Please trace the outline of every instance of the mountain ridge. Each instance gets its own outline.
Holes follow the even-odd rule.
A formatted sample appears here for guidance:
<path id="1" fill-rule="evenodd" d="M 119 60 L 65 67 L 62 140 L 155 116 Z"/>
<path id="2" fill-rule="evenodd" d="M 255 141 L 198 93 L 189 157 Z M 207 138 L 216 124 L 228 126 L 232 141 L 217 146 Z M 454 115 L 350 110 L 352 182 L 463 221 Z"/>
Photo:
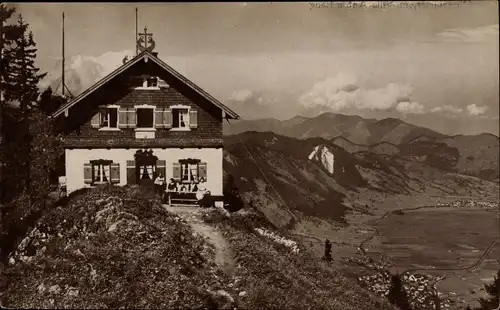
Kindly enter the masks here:
<path id="1" fill-rule="evenodd" d="M 301 140 L 305 140 L 309 138 L 322 138 L 328 140 L 354 154 L 361 151 L 368 151 L 383 155 L 389 155 L 402 154 L 402 149 L 405 156 L 415 156 L 439 166 L 445 160 L 449 170 L 468 175 L 479 176 L 488 180 L 494 180 L 499 179 L 499 137 L 491 133 L 483 133 L 476 135 L 467 135 L 459 134 L 451 136 L 423 127 L 411 124 L 396 118 L 388 118 L 380 120 L 366 119 L 356 115 L 337 114 L 328 112 L 312 118 L 297 116 L 288 120 L 281 121 L 274 119 L 255 120 L 234 122 L 224 128 L 225 137 L 246 132 L 272 132 L 276 134 Z M 449 159 L 439 159 L 434 152 L 438 150 Z"/>

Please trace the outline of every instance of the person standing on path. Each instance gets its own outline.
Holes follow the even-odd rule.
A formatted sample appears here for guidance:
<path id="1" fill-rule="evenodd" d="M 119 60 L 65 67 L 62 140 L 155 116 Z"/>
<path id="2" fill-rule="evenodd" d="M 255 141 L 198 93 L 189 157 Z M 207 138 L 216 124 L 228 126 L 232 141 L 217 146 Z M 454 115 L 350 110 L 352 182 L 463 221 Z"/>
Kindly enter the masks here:
<path id="1" fill-rule="evenodd" d="M 165 179 L 162 173 L 160 172 L 154 182 L 156 188 L 156 192 L 161 196 L 162 196 L 162 192 L 164 191 Z"/>
<path id="2" fill-rule="evenodd" d="M 332 246 L 331 242 L 327 239 L 325 241 L 325 250 L 323 259 L 330 262 L 333 260 L 331 252 L 332 248 Z"/>

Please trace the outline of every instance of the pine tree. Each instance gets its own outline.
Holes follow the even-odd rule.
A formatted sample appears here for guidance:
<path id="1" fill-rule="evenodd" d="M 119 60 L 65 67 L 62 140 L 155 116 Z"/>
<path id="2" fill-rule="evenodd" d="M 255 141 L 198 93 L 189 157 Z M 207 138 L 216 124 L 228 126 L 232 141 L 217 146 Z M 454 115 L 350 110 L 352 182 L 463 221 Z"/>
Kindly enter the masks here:
<path id="1" fill-rule="evenodd" d="M 10 79 L 14 53 L 13 50 L 15 46 L 14 42 L 20 38 L 23 34 L 23 28 L 15 24 L 6 24 L 12 17 L 15 12 L 15 7 L 8 7 L 2 3 L 0 5 L 0 25 L 1 23 L 0 36 L 1 40 L 0 47 L 1 51 L 0 68 L 0 84 L 4 97 L 3 99 L 7 102 L 11 101 L 12 97 L 9 90 L 13 88 L 11 79 Z"/>
<path id="2" fill-rule="evenodd" d="M 4 36 L 2 62 L 2 88 L 5 94 L 5 101 L 11 104 L 2 106 L 2 132 L 3 136 L 2 147 L 2 161 L 4 165 L 2 172 L 2 181 L 3 199 L 10 200 L 19 194 L 24 190 L 29 189 L 30 179 L 30 147 L 32 139 L 29 128 L 29 113 L 32 107 L 36 105 L 37 98 L 39 93 L 38 84 L 45 74 L 39 74 L 39 70 L 35 65 L 36 51 L 33 35 L 28 29 L 28 24 L 23 21 L 22 16 L 19 15 L 17 24 L 1 28 L 6 29 Z M 15 11 L 2 6 L 0 10 L 3 19 L 11 17 Z"/>
<path id="3" fill-rule="evenodd" d="M 8 52 L 11 58 L 10 71 L 8 77 L 8 85 L 12 100 L 18 102 L 22 115 L 25 115 L 29 109 L 35 105 L 39 95 L 38 84 L 46 75 L 46 73 L 40 74 L 40 69 L 36 67 L 35 62 L 37 51 L 32 32 L 27 30 L 29 25 L 25 23 L 21 15 L 19 14 L 17 26 L 19 30 L 23 33 L 14 39 L 14 47 Z"/>
<path id="4" fill-rule="evenodd" d="M 389 293 L 387 297 L 391 303 L 396 306 L 402 310 L 411 310 L 407 294 L 403 286 L 402 281 L 400 275 L 395 274 L 391 278 L 391 285 L 389 291 Z"/>
<path id="5" fill-rule="evenodd" d="M 496 276 L 494 279 L 493 283 L 489 284 L 487 284 L 484 286 L 486 293 L 488 293 L 489 297 L 487 298 L 481 298 L 478 300 L 480 304 L 480 308 L 477 309 L 480 310 L 491 310 L 500 308 L 500 271 L 499 269 Z"/>
<path id="6" fill-rule="evenodd" d="M 8 134 L 13 135 L 17 134 L 16 128 L 11 125 L 15 115 L 15 110 L 9 108 L 13 98 L 11 90 L 15 89 L 11 77 L 13 62 L 15 42 L 23 33 L 23 29 L 16 24 L 7 24 L 15 12 L 15 8 L 7 6 L 1 2 L 0 4 L 0 79 L 0 145 L 1 143 L 0 152 L 0 201 L 4 202 L 9 199 L 7 193 L 11 196 L 15 194 L 7 188 L 8 182 L 5 176 L 9 173 L 8 169 L 11 168 L 6 157 L 12 153 L 7 145 L 7 141 L 15 139 L 9 139 Z"/>

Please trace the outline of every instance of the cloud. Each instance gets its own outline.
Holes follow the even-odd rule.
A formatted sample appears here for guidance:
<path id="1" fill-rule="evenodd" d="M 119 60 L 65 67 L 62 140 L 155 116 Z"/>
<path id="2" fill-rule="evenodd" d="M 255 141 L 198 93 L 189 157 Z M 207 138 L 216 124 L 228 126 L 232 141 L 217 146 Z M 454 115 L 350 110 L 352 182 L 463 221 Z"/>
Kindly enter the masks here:
<path id="1" fill-rule="evenodd" d="M 445 105 L 437 107 L 436 107 L 431 110 L 431 112 L 436 113 L 442 113 L 457 114 L 463 112 L 463 109 L 450 105 Z"/>
<path id="2" fill-rule="evenodd" d="M 246 90 L 239 90 L 233 91 L 233 93 L 229 96 L 229 100 L 231 100 L 237 102 L 241 102 L 246 101 L 253 97 L 253 92 L 250 90 L 244 89 Z"/>
<path id="3" fill-rule="evenodd" d="M 486 106 L 477 106 L 476 104 L 472 104 L 467 106 L 467 109 L 471 115 L 480 115 L 485 113 L 488 109 L 488 107 Z"/>
<path id="4" fill-rule="evenodd" d="M 396 110 L 404 114 L 423 114 L 424 112 L 424 106 L 417 102 L 410 102 L 404 101 L 406 102 L 399 102 L 396 106 Z"/>
<path id="5" fill-rule="evenodd" d="M 379 88 L 361 88 L 355 75 L 344 73 L 340 73 L 337 75 L 318 82 L 307 92 L 299 97 L 299 102 L 306 108 L 310 108 L 315 109 L 319 108 L 323 110 L 327 109 L 331 111 L 339 111 L 351 108 L 358 109 L 378 111 L 382 111 L 395 110 L 404 114 L 420 114 L 424 112 L 424 106 L 412 100 L 412 90 L 410 86 L 393 83 L 389 83 L 385 87 Z"/>
<path id="6" fill-rule="evenodd" d="M 449 105 L 442 105 L 444 106 L 439 106 L 432 109 L 429 111 L 432 113 L 440 114 L 446 117 L 451 118 L 456 118 L 458 114 L 462 113 L 464 111 L 463 108 L 459 108 L 455 106 Z"/>
<path id="7" fill-rule="evenodd" d="M 471 28 L 462 28 L 448 29 L 441 32 L 436 35 L 443 41 L 452 42 L 480 43 L 483 42 L 494 42 L 498 41 L 499 31 L 499 24 L 493 24 L 493 25 Z"/>

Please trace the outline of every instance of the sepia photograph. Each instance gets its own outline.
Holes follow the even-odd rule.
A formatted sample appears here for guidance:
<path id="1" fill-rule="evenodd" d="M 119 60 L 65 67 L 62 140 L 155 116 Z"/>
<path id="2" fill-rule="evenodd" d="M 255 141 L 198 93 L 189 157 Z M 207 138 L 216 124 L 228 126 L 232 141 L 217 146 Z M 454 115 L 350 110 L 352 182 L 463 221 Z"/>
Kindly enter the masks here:
<path id="1" fill-rule="evenodd" d="M 498 0 L 452 1 L 210 2 L 1 2 L 0 11 L 0 309 L 172 309 L 243 310 L 247 309 L 426 310 L 500 310 L 499 7 Z"/>

